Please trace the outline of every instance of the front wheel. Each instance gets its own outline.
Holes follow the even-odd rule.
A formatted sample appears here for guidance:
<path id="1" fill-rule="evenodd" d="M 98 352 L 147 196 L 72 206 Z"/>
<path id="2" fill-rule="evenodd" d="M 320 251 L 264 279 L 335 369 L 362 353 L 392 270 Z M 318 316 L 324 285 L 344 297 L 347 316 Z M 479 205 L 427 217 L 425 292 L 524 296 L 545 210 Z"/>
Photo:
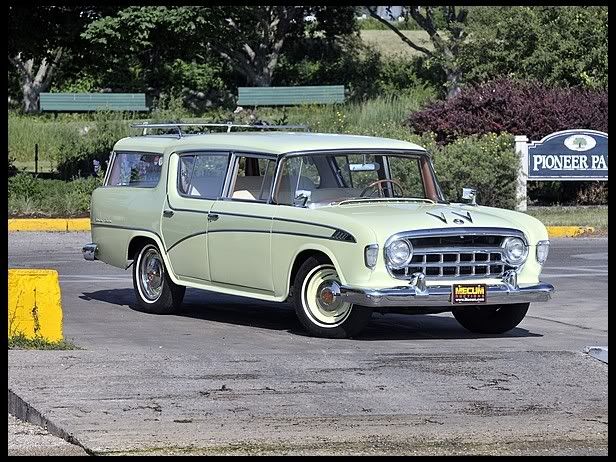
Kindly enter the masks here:
<path id="1" fill-rule="evenodd" d="M 453 315 L 460 324 L 471 332 L 486 334 L 499 334 L 510 330 L 517 326 L 524 318 L 529 308 L 530 303 L 521 303 L 519 304 L 489 305 L 476 305 L 460 307 L 453 310 Z"/>
<path id="2" fill-rule="evenodd" d="M 294 303 L 296 313 L 302 325 L 312 334 L 319 337 L 332 338 L 346 338 L 356 335 L 364 328 L 371 318 L 372 312 L 370 308 L 358 306 L 336 299 L 331 289 L 333 283 L 339 284 L 339 279 L 335 268 L 327 259 L 320 257 L 311 257 L 304 262 L 297 273 L 294 283 Z"/>
<path id="3" fill-rule="evenodd" d="M 154 314 L 170 314 L 176 312 L 181 306 L 185 292 L 185 287 L 177 285 L 171 280 L 167 272 L 162 258 L 156 245 L 152 244 L 147 244 L 135 253 L 133 268 L 133 283 L 137 301 L 136 310 Z"/>

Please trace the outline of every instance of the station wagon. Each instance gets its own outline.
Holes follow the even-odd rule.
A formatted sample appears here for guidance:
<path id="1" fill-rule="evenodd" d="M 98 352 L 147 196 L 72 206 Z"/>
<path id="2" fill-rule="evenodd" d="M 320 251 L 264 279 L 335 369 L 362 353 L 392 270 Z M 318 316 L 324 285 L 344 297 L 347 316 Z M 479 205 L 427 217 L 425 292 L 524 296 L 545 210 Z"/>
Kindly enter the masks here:
<path id="1" fill-rule="evenodd" d="M 539 278 L 550 248 L 546 227 L 534 217 L 514 211 L 476 205 L 474 189 L 465 190 L 457 202 L 448 201 L 440 187 L 428 152 L 419 145 L 399 140 L 364 136 L 313 133 L 281 127 L 247 131 L 229 124 L 227 133 L 216 133 L 217 124 L 200 124 L 201 133 L 188 134 L 186 124 L 144 124 L 144 135 L 121 139 L 115 144 L 102 186 L 94 191 L 91 202 L 92 243 L 83 246 L 83 257 L 132 271 L 137 309 L 151 313 L 175 313 L 181 306 L 186 287 L 268 301 L 293 303 L 299 321 L 311 335 L 336 338 L 357 336 L 368 323 L 374 311 L 419 314 L 450 312 L 468 330 L 479 333 L 503 333 L 516 327 L 525 316 L 531 302 L 548 301 L 554 288 Z"/>

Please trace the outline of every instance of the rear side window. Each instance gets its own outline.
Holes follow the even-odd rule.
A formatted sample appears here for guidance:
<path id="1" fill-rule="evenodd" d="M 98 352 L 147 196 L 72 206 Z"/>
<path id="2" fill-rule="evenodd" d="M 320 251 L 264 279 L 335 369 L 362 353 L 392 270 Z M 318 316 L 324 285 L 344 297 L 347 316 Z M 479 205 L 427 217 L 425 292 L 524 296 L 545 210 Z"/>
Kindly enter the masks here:
<path id="1" fill-rule="evenodd" d="M 162 154 L 157 154 L 130 152 L 118 152 L 115 156 L 111 170 L 107 182 L 107 186 L 119 186 L 142 187 L 153 188 L 158 184 L 161 174 L 163 159 Z"/>
<path id="2" fill-rule="evenodd" d="M 229 153 L 210 153 L 198 155 L 184 155 L 179 158 L 177 189 L 181 195 L 199 198 L 216 199 L 221 196 L 229 160 Z"/>

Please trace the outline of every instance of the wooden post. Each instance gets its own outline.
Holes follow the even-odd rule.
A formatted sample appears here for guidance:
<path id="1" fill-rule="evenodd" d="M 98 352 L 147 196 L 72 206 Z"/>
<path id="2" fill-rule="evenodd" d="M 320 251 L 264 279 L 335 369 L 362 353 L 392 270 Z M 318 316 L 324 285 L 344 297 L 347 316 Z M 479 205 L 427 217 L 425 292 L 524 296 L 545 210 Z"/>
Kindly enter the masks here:
<path id="1" fill-rule="evenodd" d="M 38 172 L 38 164 L 39 154 L 38 143 L 35 143 L 35 158 L 34 156 L 35 164 L 35 174 L 39 173 Z"/>

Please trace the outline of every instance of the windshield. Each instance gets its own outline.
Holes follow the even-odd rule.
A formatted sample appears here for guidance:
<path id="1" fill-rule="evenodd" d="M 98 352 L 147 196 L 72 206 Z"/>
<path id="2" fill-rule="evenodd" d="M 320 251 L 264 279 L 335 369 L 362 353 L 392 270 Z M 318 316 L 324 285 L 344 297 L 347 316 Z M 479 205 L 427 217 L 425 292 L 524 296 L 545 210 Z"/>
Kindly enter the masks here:
<path id="1" fill-rule="evenodd" d="M 442 202 L 443 196 L 434 176 L 428 155 L 422 154 L 406 154 L 337 152 L 331 153 L 308 154 L 287 157 L 282 161 L 273 199 L 275 203 L 300 206 L 326 205 L 347 200 L 420 200 Z"/>

